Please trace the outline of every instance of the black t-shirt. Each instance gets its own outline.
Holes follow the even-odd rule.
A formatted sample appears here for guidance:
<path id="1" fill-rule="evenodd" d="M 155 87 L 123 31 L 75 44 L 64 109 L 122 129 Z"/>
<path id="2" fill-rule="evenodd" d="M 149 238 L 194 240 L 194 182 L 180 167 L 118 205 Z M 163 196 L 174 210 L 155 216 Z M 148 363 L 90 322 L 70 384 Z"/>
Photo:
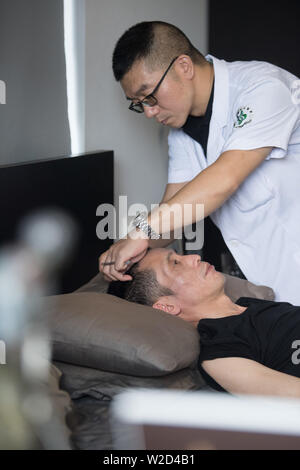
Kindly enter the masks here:
<path id="1" fill-rule="evenodd" d="M 213 101 L 214 93 L 214 82 L 212 89 L 206 112 L 204 116 L 197 117 L 189 115 L 186 122 L 182 128 L 184 132 L 198 142 L 202 147 L 204 152 L 205 158 L 207 153 L 207 145 L 209 133 L 209 128 L 212 112 Z"/>
<path id="2" fill-rule="evenodd" d="M 276 302 L 243 297 L 239 299 L 236 303 L 247 308 L 242 314 L 214 319 L 206 319 L 200 320 L 197 327 L 200 334 L 200 353 L 198 365 L 200 371 L 208 385 L 220 391 L 225 390 L 207 374 L 200 364 L 205 360 L 229 357 L 239 357 L 253 360 L 275 370 L 289 374 L 300 378 L 300 366 L 295 359 L 295 353 L 297 353 L 296 340 L 300 341 L 300 308 L 284 302 Z"/>

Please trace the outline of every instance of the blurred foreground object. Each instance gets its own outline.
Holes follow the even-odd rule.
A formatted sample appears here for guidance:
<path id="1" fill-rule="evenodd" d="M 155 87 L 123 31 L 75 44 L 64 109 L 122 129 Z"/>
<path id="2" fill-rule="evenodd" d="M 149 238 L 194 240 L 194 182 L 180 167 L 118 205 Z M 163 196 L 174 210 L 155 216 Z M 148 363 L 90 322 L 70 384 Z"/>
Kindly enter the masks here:
<path id="1" fill-rule="evenodd" d="M 76 238 L 76 229 L 71 219 L 60 212 L 51 211 L 38 213 L 26 218 L 21 225 L 18 246 L 8 247 L 0 251 L 0 334 L 2 357 L 0 361 L 0 449 L 70 449 L 69 442 L 64 430 L 55 414 L 54 405 L 50 398 L 47 385 L 48 383 L 51 352 L 47 323 L 43 316 L 42 305 L 42 297 L 46 295 L 58 269 L 70 254 Z"/>
<path id="2" fill-rule="evenodd" d="M 249 395 L 231 395 L 226 393 L 202 391 L 153 390 L 147 389 L 132 389 L 121 393 L 115 397 L 111 407 L 111 419 L 115 445 L 115 449 L 122 450 L 136 450 L 141 449 L 164 450 L 300 450 L 300 399 Z"/>

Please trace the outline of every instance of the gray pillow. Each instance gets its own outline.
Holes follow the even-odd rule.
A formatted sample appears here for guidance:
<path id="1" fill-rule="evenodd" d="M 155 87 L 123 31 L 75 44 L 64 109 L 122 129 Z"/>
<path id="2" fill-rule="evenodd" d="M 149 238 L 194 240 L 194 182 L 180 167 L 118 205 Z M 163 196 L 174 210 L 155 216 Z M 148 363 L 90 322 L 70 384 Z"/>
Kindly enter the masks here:
<path id="1" fill-rule="evenodd" d="M 112 400 L 114 396 L 129 388 L 157 388 L 187 390 L 199 390 L 207 387 L 200 373 L 197 369 L 187 368 L 164 376 L 148 377 L 141 377 L 110 372 L 103 371 L 85 367 L 78 366 L 61 362 L 54 362 L 63 374 L 61 382 L 61 387 L 70 394 L 72 401 L 87 396 L 92 397 L 100 401 L 108 401 Z"/>
<path id="2" fill-rule="evenodd" d="M 225 277 L 225 292 L 231 299 L 234 302 L 241 297 L 247 297 L 274 301 L 275 297 L 274 291 L 270 287 L 259 285 L 254 284 L 247 280 L 238 278 L 227 274 L 223 274 Z"/>
<path id="3" fill-rule="evenodd" d="M 181 319 L 172 316 L 160 310 L 145 306 L 132 303 L 108 294 L 100 294 L 92 292 L 81 292 L 48 297 L 44 298 L 44 311 L 48 318 L 51 332 L 53 349 L 53 359 L 55 360 L 102 370 L 138 376 L 159 376 L 168 374 L 196 364 L 200 350 L 198 333 L 195 327 Z"/>

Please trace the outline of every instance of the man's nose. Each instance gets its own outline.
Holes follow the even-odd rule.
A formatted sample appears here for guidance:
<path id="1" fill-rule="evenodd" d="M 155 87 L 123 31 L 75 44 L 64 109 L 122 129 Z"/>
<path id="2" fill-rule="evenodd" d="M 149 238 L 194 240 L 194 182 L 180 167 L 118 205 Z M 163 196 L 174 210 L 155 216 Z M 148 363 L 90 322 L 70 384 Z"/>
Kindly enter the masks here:
<path id="1" fill-rule="evenodd" d="M 156 105 L 151 107 L 147 106 L 144 106 L 144 112 L 147 118 L 152 118 L 156 116 L 159 112 L 158 106 Z"/>

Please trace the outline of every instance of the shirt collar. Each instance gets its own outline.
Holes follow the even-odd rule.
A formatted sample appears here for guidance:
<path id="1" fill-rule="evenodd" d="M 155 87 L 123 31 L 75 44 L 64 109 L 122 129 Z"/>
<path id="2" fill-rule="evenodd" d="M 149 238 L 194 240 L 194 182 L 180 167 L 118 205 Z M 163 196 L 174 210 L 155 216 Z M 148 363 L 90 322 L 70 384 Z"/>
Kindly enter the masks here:
<path id="1" fill-rule="evenodd" d="M 212 55 L 208 54 L 206 58 L 209 62 L 213 63 L 214 71 L 214 94 L 212 115 L 212 119 L 217 121 L 221 127 L 227 126 L 227 118 L 229 106 L 229 76 L 228 69 L 226 61 L 218 59 Z"/>
<path id="2" fill-rule="evenodd" d="M 197 122 L 197 128 L 204 126 L 209 125 L 211 118 L 212 114 L 212 110 L 214 94 L 214 81 L 213 84 L 209 100 L 205 114 L 202 116 L 195 116 L 189 115 L 185 123 L 182 128 L 184 130 L 190 126 L 193 122 Z"/>

